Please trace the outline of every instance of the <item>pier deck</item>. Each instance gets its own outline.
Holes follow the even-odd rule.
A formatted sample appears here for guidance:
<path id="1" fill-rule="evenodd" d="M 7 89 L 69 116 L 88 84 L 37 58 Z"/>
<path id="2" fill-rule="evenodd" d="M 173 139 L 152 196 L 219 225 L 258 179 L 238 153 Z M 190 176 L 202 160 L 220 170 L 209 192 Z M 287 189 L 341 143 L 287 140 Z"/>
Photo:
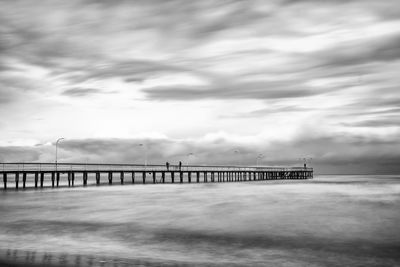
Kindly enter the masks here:
<path id="1" fill-rule="evenodd" d="M 166 165 L 111 164 L 60 163 L 2 163 L 0 166 L 0 176 L 3 180 L 3 190 L 12 187 L 16 189 L 22 188 L 55 187 L 65 186 L 72 187 L 78 185 L 86 186 L 89 184 L 100 185 L 105 183 L 111 185 L 116 182 L 120 184 L 128 184 L 185 183 L 200 183 L 233 182 L 287 179 L 313 179 L 313 169 L 302 167 L 277 167 L 255 166 L 217 166 L 185 165 L 181 166 L 175 165 L 170 165 L 167 169 Z"/>

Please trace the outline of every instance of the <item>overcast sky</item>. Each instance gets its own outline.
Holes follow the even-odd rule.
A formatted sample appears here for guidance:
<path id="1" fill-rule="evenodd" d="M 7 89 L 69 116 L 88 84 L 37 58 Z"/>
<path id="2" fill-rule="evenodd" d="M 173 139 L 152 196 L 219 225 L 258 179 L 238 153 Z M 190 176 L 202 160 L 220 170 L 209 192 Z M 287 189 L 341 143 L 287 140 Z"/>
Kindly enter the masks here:
<path id="1" fill-rule="evenodd" d="M 137 1 L 16 1 L 0 1 L 0 161 L 35 161 L 54 162 L 54 143 L 57 138 L 65 137 L 60 143 L 59 158 L 61 162 L 77 161 L 143 163 L 146 149 L 150 163 L 188 161 L 192 164 L 256 164 L 257 155 L 264 154 L 259 163 L 265 165 L 286 165 L 301 164 L 298 158 L 313 157 L 312 164 L 319 173 L 392 173 L 400 171 L 400 8 L 398 0 L 377 1 L 373 0 L 243 1 L 153 1 L 149 0 Z"/>

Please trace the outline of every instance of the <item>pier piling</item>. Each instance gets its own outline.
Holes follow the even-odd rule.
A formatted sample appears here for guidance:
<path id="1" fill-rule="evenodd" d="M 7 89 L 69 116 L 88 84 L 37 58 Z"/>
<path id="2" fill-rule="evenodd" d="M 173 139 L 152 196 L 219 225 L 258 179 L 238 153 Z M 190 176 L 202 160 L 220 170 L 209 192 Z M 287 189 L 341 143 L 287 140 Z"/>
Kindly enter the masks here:
<path id="1" fill-rule="evenodd" d="M 100 185 L 100 172 L 96 172 L 96 178 L 95 176 L 96 180 L 96 185 Z"/>
<path id="2" fill-rule="evenodd" d="M 19 186 L 19 173 L 16 173 L 15 176 L 15 184 L 17 190 Z"/>
<path id="3" fill-rule="evenodd" d="M 26 186 L 26 179 L 27 173 L 24 172 L 23 175 L 23 187 L 25 190 Z"/>
<path id="4" fill-rule="evenodd" d="M 108 175 L 109 185 L 112 185 L 113 179 L 113 172 L 108 172 Z"/>

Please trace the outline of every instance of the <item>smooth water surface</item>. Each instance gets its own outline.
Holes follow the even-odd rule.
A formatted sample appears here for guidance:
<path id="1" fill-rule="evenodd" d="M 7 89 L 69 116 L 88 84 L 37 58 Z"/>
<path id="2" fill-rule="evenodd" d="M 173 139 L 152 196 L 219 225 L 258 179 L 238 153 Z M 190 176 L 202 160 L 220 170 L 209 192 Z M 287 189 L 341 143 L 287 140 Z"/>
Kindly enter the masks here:
<path id="1" fill-rule="evenodd" d="M 396 266 L 400 266 L 400 176 L 319 176 L 312 180 L 294 180 L 201 184 L 130 185 L 96 186 L 72 188 L 16 190 L 0 191 L 0 261 L 26 265 L 97 266 L 187 266 Z"/>

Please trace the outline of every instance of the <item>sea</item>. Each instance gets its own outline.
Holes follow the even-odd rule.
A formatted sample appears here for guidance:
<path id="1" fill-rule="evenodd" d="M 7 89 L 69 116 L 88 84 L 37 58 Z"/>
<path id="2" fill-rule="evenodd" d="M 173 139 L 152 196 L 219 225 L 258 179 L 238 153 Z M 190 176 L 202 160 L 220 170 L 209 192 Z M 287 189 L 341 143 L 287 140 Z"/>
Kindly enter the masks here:
<path id="1" fill-rule="evenodd" d="M 400 266 L 400 175 L 316 175 L 312 180 L 278 180 L 224 183 L 107 185 L 15 190 L 0 190 L 0 266 L 147 266 L 364 266 Z"/>

